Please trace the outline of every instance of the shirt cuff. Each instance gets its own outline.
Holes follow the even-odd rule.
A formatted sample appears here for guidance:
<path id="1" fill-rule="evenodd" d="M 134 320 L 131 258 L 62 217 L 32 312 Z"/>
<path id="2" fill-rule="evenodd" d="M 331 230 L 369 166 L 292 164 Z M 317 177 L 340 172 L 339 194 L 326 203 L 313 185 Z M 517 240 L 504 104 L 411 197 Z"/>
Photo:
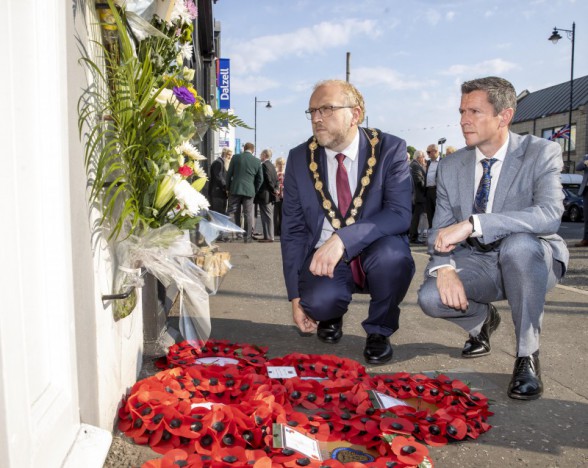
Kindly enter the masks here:
<path id="1" fill-rule="evenodd" d="M 454 270 L 456 270 L 455 266 L 452 264 L 443 264 L 445 265 L 441 265 L 434 267 L 430 268 L 428 271 L 428 275 L 432 277 L 437 277 L 437 270 L 441 269 L 442 268 L 450 268 Z"/>
<path id="2" fill-rule="evenodd" d="M 474 224 L 474 230 L 470 236 L 468 237 L 478 238 L 483 236 L 483 234 L 480 221 L 478 216 L 476 215 L 472 215 L 472 217 Z"/>

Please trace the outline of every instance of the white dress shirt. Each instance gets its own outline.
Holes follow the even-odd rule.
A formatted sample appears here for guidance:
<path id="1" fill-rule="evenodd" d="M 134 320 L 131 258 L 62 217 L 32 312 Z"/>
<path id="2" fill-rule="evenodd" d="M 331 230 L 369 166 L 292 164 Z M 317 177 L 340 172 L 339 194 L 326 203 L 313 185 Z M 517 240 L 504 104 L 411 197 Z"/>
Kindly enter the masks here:
<path id="1" fill-rule="evenodd" d="M 427 188 L 432 187 L 436 187 L 436 176 L 439 160 L 434 160 L 436 161 L 431 160 L 427 169 L 426 174 L 427 172 L 426 181 L 426 186 Z"/>
<path id="2" fill-rule="evenodd" d="M 510 137 L 508 137 L 506 141 L 492 158 L 497 160 L 492 166 L 490 174 L 491 176 L 491 182 L 489 196 L 486 209 L 487 214 L 492 212 L 494 196 L 509 143 Z M 478 187 L 483 174 L 483 168 L 481 161 L 487 157 L 476 146 L 475 150 L 476 154 L 475 181 L 472 197 L 472 206 L 475 198 Z M 474 225 L 474 232 L 470 237 L 482 237 L 483 235 L 481 224 L 477 215 L 473 215 Z"/>

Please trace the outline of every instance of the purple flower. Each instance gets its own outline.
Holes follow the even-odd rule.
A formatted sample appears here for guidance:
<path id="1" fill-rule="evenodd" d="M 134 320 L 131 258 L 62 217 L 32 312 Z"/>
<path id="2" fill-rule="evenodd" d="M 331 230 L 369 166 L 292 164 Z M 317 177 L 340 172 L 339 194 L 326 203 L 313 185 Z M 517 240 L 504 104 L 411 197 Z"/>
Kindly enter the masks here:
<path id="1" fill-rule="evenodd" d="M 175 87 L 173 88 L 173 92 L 175 96 L 178 100 L 180 102 L 187 105 L 195 103 L 196 100 L 193 94 L 185 87 L 181 86 L 182 87 Z"/>

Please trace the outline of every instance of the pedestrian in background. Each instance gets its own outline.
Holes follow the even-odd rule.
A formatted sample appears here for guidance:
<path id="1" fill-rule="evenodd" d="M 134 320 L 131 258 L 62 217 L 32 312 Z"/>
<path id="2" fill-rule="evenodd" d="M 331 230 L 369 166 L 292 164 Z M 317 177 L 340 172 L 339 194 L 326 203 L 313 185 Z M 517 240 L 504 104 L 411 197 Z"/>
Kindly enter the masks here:
<path id="1" fill-rule="evenodd" d="M 584 230 L 583 239 L 579 242 L 575 244 L 575 247 L 588 247 L 588 154 L 586 154 L 583 159 L 577 163 L 576 168 L 577 171 L 584 171 L 583 178 L 578 191 L 578 195 L 583 197 Z"/>
<path id="2" fill-rule="evenodd" d="M 209 191 L 210 209 L 223 214 L 227 214 L 227 206 L 228 196 L 227 181 L 226 177 L 228 168 L 233 154 L 232 150 L 223 147 L 220 157 L 213 162 L 210 167 Z"/>
<path id="3" fill-rule="evenodd" d="M 449 156 L 449 155 L 454 153 L 456 152 L 456 148 L 453 146 L 447 146 L 445 156 Z"/>
<path id="4" fill-rule="evenodd" d="M 270 149 L 265 149 L 261 152 L 260 157 L 263 174 L 263 182 L 255 197 L 255 201 L 258 205 L 260 211 L 263 237 L 257 240 L 260 242 L 274 242 L 274 206 L 279 188 L 278 176 L 275 168 L 271 160 L 272 152 Z"/>
<path id="5" fill-rule="evenodd" d="M 263 183 L 263 174 L 260 160 L 253 155 L 255 148 L 253 144 L 249 142 L 244 145 L 244 151 L 232 157 L 227 173 L 227 184 L 229 188 L 229 203 L 228 214 L 234 216 L 234 221 L 239 227 L 241 224 L 241 212 L 243 213 L 244 223 L 244 232 L 243 239 L 245 243 L 251 242 L 254 225 L 254 213 L 253 200 L 255 195 Z"/>
<path id="6" fill-rule="evenodd" d="M 430 144 L 426 150 L 429 160 L 427 160 L 426 171 L 426 197 L 425 206 L 429 230 L 432 226 L 435 211 L 437 195 L 436 179 L 439 153 L 437 144 Z"/>
<path id="7" fill-rule="evenodd" d="M 425 153 L 419 150 L 414 153 L 414 158 L 410 164 L 410 171 L 413 183 L 413 196 L 412 201 L 413 206 L 411 222 L 409 230 L 409 239 L 411 243 L 417 244 L 421 244 L 425 243 L 417 238 L 419 234 L 418 229 L 421 216 L 425 211 L 426 193 L 426 168 Z"/>
<path id="8" fill-rule="evenodd" d="M 278 178 L 278 192 L 274 206 L 274 236 L 281 236 L 282 211 L 284 183 L 284 173 L 286 162 L 284 157 L 280 157 L 276 159 L 275 165 Z"/>

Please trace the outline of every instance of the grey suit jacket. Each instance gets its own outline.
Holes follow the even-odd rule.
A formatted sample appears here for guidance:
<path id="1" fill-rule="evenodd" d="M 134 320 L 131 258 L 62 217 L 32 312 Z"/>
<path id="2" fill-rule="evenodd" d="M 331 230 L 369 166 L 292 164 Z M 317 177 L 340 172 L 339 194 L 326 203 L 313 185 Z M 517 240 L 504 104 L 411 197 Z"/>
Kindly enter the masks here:
<path id="1" fill-rule="evenodd" d="M 548 241 L 553 249 L 553 256 L 567 268 L 569 253 L 563 239 L 556 234 L 559 228 L 563 211 L 563 193 L 559 177 L 563 164 L 560 144 L 530 135 L 521 136 L 511 132 L 509 144 L 494 196 L 492 213 L 478 214 L 483 236 L 479 241 L 488 244 L 515 233 L 531 233 Z M 433 248 L 438 229 L 469 219 L 472 213 L 475 188 L 475 148 L 466 147 L 443 159 L 439 164 L 437 178 L 437 202 L 432 231 L 428 237 L 428 246 L 431 259 L 428 268 L 449 264 L 453 264 L 452 255 L 436 255 Z M 466 246 L 456 246 L 455 255 Z"/>

